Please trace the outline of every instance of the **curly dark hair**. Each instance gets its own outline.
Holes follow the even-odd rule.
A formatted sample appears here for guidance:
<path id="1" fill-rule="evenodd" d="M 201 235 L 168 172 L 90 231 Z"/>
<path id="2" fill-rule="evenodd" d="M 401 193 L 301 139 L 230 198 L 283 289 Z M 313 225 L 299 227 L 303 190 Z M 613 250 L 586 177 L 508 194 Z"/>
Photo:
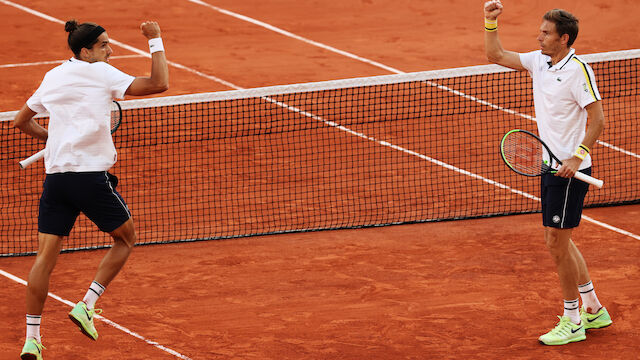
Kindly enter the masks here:
<path id="1" fill-rule="evenodd" d="M 80 24 L 74 19 L 65 22 L 65 31 L 69 33 L 68 38 L 68 44 L 71 50 L 74 54 L 76 58 L 79 58 L 80 52 L 82 48 L 86 48 L 91 49 L 96 44 L 98 37 L 105 30 L 100 26 L 93 23 L 84 23 Z"/>

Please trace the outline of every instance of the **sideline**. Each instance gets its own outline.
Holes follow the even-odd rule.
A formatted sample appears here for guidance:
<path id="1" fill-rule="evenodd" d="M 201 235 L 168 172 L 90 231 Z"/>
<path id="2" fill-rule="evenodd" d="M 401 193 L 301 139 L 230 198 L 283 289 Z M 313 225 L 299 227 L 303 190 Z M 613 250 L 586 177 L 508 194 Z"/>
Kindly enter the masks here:
<path id="1" fill-rule="evenodd" d="M 146 338 L 141 335 L 102 316 L 96 314 L 94 317 L 111 326 L 145 342 L 150 345 L 151 345 L 180 359 L 187 360 L 192 360 L 192 359 L 176 351 L 166 347 L 152 340 Z M 18 277 L 0 269 L 0 275 L 7 277 L 9 279 L 26 286 L 28 282 Z M 75 306 L 75 304 L 49 291 L 48 296 L 58 301 L 71 307 Z"/>

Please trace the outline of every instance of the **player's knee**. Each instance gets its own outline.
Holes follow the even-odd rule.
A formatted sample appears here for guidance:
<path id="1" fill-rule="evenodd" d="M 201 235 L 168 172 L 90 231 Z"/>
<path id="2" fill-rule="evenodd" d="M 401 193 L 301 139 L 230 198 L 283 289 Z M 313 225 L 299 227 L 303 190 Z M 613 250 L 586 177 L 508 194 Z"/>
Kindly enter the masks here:
<path id="1" fill-rule="evenodd" d="M 130 249 L 133 248 L 137 240 L 137 235 L 133 223 L 134 222 L 130 219 L 117 229 L 111 233 L 115 243 L 116 242 L 121 243 Z"/>
<path id="2" fill-rule="evenodd" d="M 38 256 L 32 267 L 32 272 L 35 272 L 41 275 L 50 275 L 55 267 L 56 263 L 56 260 L 51 258 Z"/>
<path id="3" fill-rule="evenodd" d="M 137 235 L 134 230 L 134 232 L 131 235 L 131 236 L 126 239 L 125 240 L 126 245 L 131 249 L 135 246 L 135 244 L 137 241 Z"/>
<path id="4" fill-rule="evenodd" d="M 550 235 L 546 235 L 545 238 L 546 245 L 549 250 L 552 250 L 556 248 L 558 244 L 558 240 L 556 236 Z"/>
<path id="5" fill-rule="evenodd" d="M 559 229 L 552 228 L 548 228 L 545 232 L 545 239 L 546 245 L 549 251 L 556 262 L 568 255 L 568 243 L 562 233 Z"/>
<path id="6" fill-rule="evenodd" d="M 137 240 L 137 236 L 134 230 L 130 233 L 123 234 L 120 236 L 113 236 L 115 242 L 120 242 L 131 250 L 134 246 Z"/>

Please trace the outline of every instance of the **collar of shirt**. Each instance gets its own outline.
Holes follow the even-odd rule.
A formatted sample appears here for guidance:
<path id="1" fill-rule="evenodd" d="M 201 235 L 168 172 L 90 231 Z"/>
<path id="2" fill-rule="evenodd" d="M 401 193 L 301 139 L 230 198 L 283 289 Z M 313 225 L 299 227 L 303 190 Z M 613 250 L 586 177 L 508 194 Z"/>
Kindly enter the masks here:
<path id="1" fill-rule="evenodd" d="M 80 63 L 89 64 L 88 62 L 78 59 L 74 57 L 71 57 L 69 60 L 70 62 L 75 63 Z"/>
<path id="2" fill-rule="evenodd" d="M 562 69 L 568 62 L 575 53 L 575 49 L 571 48 L 568 54 L 561 60 L 554 65 L 552 65 L 551 61 L 551 57 L 547 55 L 543 55 L 546 57 L 545 60 L 549 67 L 547 70 L 550 71 L 557 71 Z"/>

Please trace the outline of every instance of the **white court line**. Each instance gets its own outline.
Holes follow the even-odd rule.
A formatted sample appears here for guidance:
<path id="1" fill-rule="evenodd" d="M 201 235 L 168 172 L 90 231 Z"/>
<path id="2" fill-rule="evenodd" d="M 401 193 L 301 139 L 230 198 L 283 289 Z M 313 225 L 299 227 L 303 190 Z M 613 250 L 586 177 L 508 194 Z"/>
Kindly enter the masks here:
<path id="1" fill-rule="evenodd" d="M 364 58 L 346 51 L 341 50 L 319 42 L 305 38 L 261 21 L 206 3 L 206 2 L 198 0 L 187 0 L 196 4 L 207 7 L 221 13 L 256 25 L 286 36 L 326 50 L 372 65 L 397 74 L 402 74 L 405 72 L 369 59 Z"/>
<path id="2" fill-rule="evenodd" d="M 612 226 L 606 223 L 601 222 L 583 214 L 582 219 L 602 227 L 618 233 L 624 235 L 631 237 L 637 240 L 640 240 L 640 235 L 635 234 Z"/>
<path id="3" fill-rule="evenodd" d="M 166 61 L 169 65 L 192 73 L 197 75 L 219 83 L 231 88 L 238 89 L 243 89 L 236 85 L 214 76 L 206 74 L 173 61 Z M 7 0 L 0 0 L 0 3 L 13 7 L 31 14 L 49 21 L 60 24 L 64 24 L 65 22 L 61 20 L 24 6 Z M 139 49 L 110 38 L 110 42 L 123 48 L 142 56 L 142 57 L 151 58 L 151 56 L 147 51 L 143 51 Z"/>
<path id="4" fill-rule="evenodd" d="M 218 12 L 261 27 L 269 30 L 300 41 L 359 61 L 397 74 L 404 74 L 405 72 L 373 60 L 362 57 L 354 54 L 298 35 L 259 20 L 224 9 L 207 3 L 201 0 L 186 0 L 211 9 Z M 436 87 L 441 90 L 447 91 L 471 101 L 476 102 L 485 106 L 530 120 L 535 121 L 535 117 L 512 110 L 486 101 L 459 91 L 436 83 L 432 81 L 425 81 L 428 85 Z M 619 147 L 600 140 L 596 140 L 597 143 L 612 150 L 640 159 L 640 155 L 634 153 Z"/>
<path id="5" fill-rule="evenodd" d="M 39 62 L 24 63 L 8 64 L 0 65 L 0 68 L 13 68 L 20 67 L 37 66 L 44 65 L 59 64 L 63 63 L 69 59 L 64 60 L 43 61 Z M 111 56 L 110 59 L 116 59 L 135 58 L 139 58 L 144 57 L 141 55 L 122 55 L 118 56 Z"/>
<path id="6" fill-rule="evenodd" d="M 175 356 L 180 359 L 187 360 L 192 360 L 192 359 L 175 351 L 164 346 L 154 341 L 148 339 L 137 333 L 130 330 L 125 327 L 118 324 L 102 316 L 96 314 L 94 317 L 111 326 L 145 342 L 148 344 L 153 346 L 170 354 Z M 26 286 L 28 282 L 1 269 L 0 270 L 0 274 L 13 281 Z M 48 296 L 58 301 L 71 307 L 75 307 L 75 304 L 53 293 L 49 292 Z"/>
<path id="7" fill-rule="evenodd" d="M 333 122 L 325 120 L 315 115 L 266 97 L 262 98 L 266 100 L 317 120 L 325 122 L 329 125 L 367 140 L 374 141 L 379 144 L 415 156 L 464 175 L 480 180 L 503 189 L 505 189 L 533 200 L 539 201 L 537 197 L 522 191 L 509 187 L 509 186 L 456 167 L 438 160 L 384 141 L 377 140 L 366 135 L 352 130 Z M 208 7 L 223 13 L 267 28 L 278 32 L 287 36 L 292 35 L 299 40 L 303 38 L 254 19 L 226 10 L 210 5 L 199 0 L 187 0 L 194 3 Z M 535 119 L 529 115 L 524 114 L 493 104 L 458 91 L 432 82 L 427 82 L 431 85 L 495 109 L 520 116 L 530 120 Z M 324 45 L 323 48 L 340 53 L 350 54 L 349 57 L 377 66 L 393 72 L 404 73 L 404 72 L 370 60 Z M 39 12 L 11 2 L 6 0 L 0 0 L 3 3 L 20 9 L 53 22 L 62 23 L 62 21 L 45 14 Z M 238 90 L 243 88 L 236 85 L 178 64 L 172 63 L 176 66 L 199 75 L 219 82 Z M 150 58 L 149 54 L 138 49 L 111 39 L 112 42 L 124 48 Z M 618 228 L 620 233 L 632 234 Z M 315 44 L 316 42 L 308 40 L 308 42 Z M 608 225 L 611 230 L 616 228 Z"/>

